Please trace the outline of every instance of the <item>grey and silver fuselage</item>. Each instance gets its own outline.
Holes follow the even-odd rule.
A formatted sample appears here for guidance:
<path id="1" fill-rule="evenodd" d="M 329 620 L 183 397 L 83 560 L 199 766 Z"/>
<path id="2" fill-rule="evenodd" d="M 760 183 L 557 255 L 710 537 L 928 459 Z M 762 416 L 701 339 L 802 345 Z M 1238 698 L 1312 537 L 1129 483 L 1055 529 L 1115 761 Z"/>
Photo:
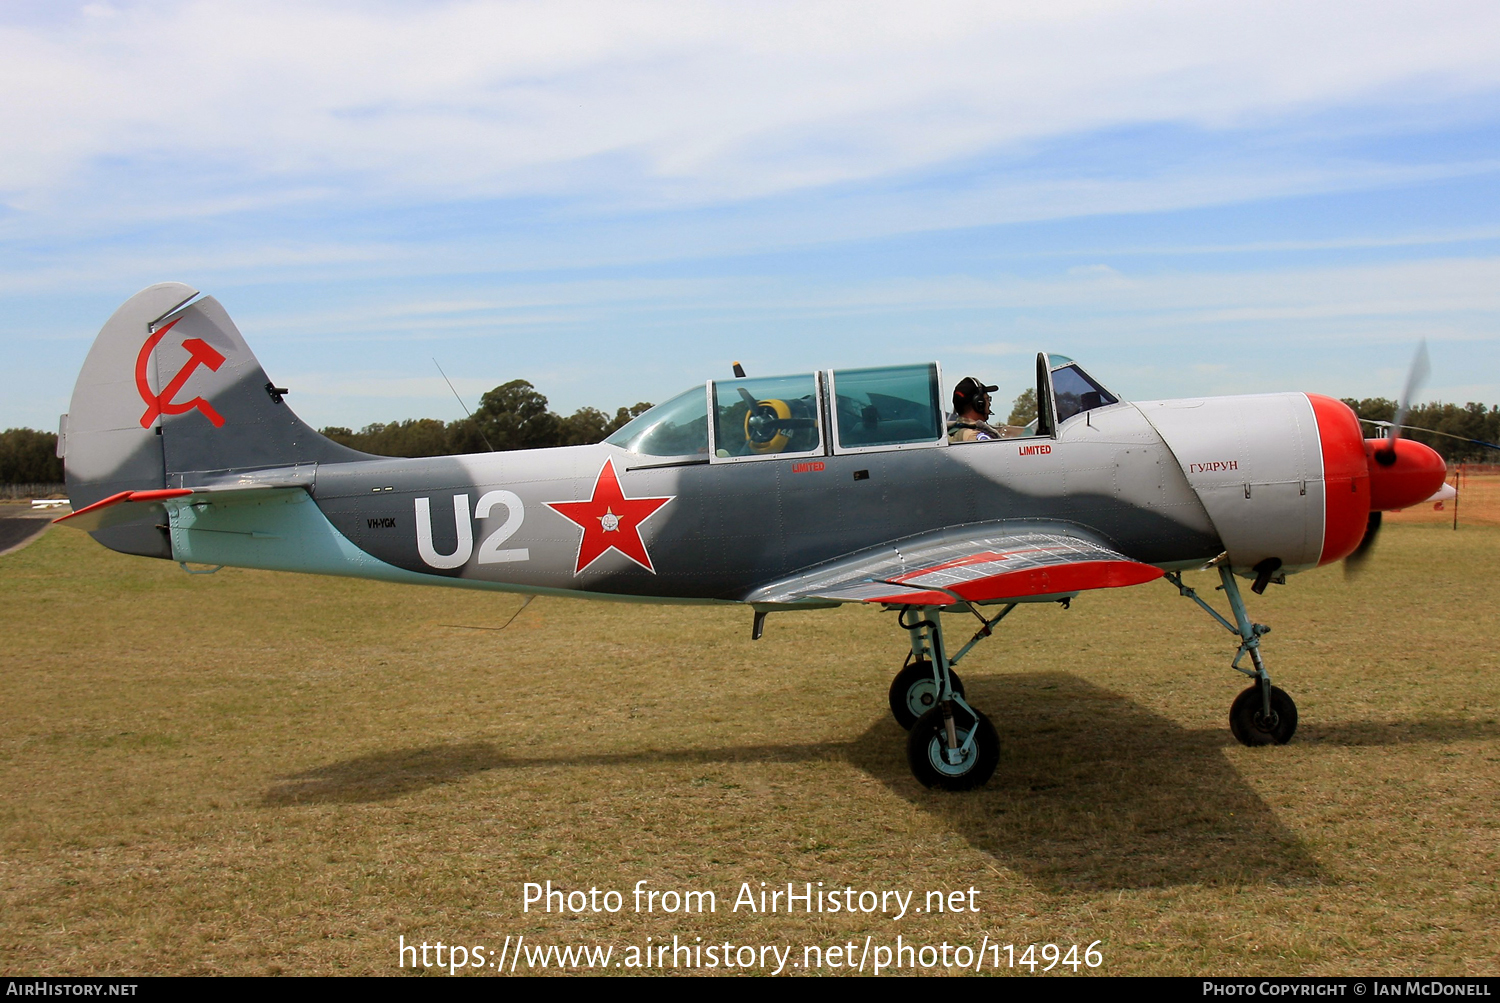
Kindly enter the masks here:
<path id="1" fill-rule="evenodd" d="M 531 592 L 576 593 L 648 601 L 775 602 L 776 583 L 876 554 L 918 550 L 955 535 L 1057 533 L 1095 542 L 1137 563 L 1171 569 L 1203 564 L 1224 552 L 1242 573 L 1271 557 L 1287 572 L 1314 566 L 1324 559 L 1325 487 L 1318 419 L 1307 394 L 1288 394 L 1139 403 L 1100 398 L 1032 437 L 952 444 L 908 403 L 860 397 L 865 440 L 857 437 L 850 396 L 860 370 L 806 376 L 811 392 L 788 403 L 744 393 L 751 414 L 725 423 L 736 380 L 705 388 L 705 409 L 718 415 L 713 447 L 681 455 L 646 454 L 610 441 L 596 445 L 417 459 L 376 458 L 332 444 L 295 418 L 218 303 L 184 286 L 166 283 L 138 293 L 104 327 L 80 378 L 63 438 L 74 510 L 119 498 L 130 504 L 96 521 L 95 537 L 115 549 L 173 560 Z M 914 440 L 883 446 L 873 437 L 883 421 L 891 428 L 929 427 Z M 733 456 L 722 437 L 737 437 Z"/>

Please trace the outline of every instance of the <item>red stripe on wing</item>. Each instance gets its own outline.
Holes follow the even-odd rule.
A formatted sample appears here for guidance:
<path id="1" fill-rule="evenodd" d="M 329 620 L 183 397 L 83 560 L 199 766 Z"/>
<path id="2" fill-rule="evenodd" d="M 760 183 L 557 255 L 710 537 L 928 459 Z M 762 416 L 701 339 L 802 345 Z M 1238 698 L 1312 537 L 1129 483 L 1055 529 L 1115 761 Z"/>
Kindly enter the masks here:
<path id="1" fill-rule="evenodd" d="M 1098 560 L 1038 567 L 993 575 L 953 584 L 949 591 L 969 601 L 980 602 L 1137 585 L 1160 578 L 1165 573 L 1162 569 L 1130 560 Z M 893 589 L 892 594 L 863 600 L 869 602 L 921 605 L 949 605 L 956 601 L 946 593 L 914 588 L 910 590 Z M 980 555 L 907 574 L 893 581 L 912 582 L 936 571 L 986 559 L 993 560 L 997 555 Z"/>

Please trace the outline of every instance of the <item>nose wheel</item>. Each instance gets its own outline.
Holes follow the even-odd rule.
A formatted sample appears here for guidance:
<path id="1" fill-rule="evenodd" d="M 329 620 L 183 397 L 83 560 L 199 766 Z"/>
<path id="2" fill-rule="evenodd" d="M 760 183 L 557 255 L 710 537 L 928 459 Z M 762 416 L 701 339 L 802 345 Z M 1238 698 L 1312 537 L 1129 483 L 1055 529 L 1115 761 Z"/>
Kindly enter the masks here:
<path id="1" fill-rule="evenodd" d="M 1278 687 L 1269 687 L 1269 714 L 1266 709 L 1266 698 L 1259 683 L 1247 688 L 1238 695 L 1230 708 L 1230 728 L 1235 738 L 1244 745 L 1255 746 L 1287 743 L 1295 732 L 1297 725 L 1297 709 L 1291 697 Z"/>

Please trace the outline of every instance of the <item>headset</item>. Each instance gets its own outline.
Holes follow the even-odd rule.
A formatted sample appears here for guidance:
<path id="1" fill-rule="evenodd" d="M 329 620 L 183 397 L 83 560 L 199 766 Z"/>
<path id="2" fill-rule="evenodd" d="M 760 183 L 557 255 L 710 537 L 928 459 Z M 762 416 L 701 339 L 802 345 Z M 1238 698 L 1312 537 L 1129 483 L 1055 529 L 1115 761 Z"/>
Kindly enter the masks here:
<path id="1" fill-rule="evenodd" d="M 986 386 L 973 377 L 965 377 L 954 390 L 953 399 L 955 414 L 961 416 L 967 411 L 972 409 L 986 421 L 991 415 L 991 399 L 988 392 L 999 388 Z"/>

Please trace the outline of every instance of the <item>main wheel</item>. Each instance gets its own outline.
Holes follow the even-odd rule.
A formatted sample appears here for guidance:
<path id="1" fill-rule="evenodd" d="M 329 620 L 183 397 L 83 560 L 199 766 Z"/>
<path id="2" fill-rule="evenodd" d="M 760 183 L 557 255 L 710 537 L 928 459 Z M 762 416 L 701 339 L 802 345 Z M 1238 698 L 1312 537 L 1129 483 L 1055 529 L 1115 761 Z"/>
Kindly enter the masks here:
<path id="1" fill-rule="evenodd" d="M 926 659 L 919 659 L 905 666 L 893 680 L 889 693 L 889 703 L 894 717 L 903 729 L 910 730 L 921 715 L 937 705 L 938 687 L 935 681 L 931 662 Z M 950 668 L 949 674 L 953 691 L 960 696 L 965 696 L 963 684 L 956 672 Z"/>
<path id="2" fill-rule="evenodd" d="M 1282 690 L 1273 686 L 1270 693 L 1271 716 L 1265 716 L 1260 685 L 1254 684 L 1239 694 L 1233 702 L 1230 712 L 1230 728 L 1235 738 L 1245 746 L 1256 746 L 1287 743 L 1295 732 L 1298 721 L 1297 709 L 1291 697 Z"/>
<path id="3" fill-rule="evenodd" d="M 971 730 L 975 732 L 974 744 L 958 763 L 949 763 L 946 756 L 947 734 L 941 707 L 935 706 L 916 721 L 909 734 L 907 748 L 909 764 L 915 778 L 925 786 L 953 790 L 967 790 L 982 785 L 993 775 L 999 761 L 1000 745 L 998 734 L 988 718 L 975 710 L 976 719 L 971 719 L 967 711 L 955 705 L 954 709 L 956 736 L 961 747 L 965 743 Z"/>

